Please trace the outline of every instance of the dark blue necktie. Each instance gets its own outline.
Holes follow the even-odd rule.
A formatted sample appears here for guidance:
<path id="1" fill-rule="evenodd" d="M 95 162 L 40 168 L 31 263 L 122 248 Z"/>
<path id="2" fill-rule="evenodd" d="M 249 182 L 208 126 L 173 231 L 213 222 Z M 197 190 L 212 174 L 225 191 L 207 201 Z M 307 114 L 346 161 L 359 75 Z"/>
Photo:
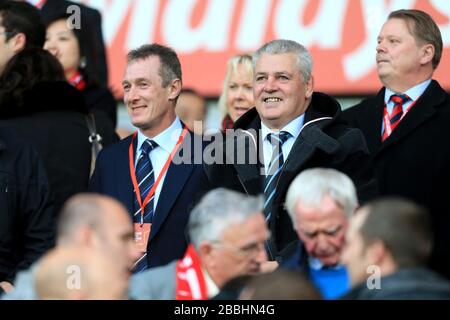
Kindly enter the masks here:
<path id="1" fill-rule="evenodd" d="M 264 213 L 267 223 L 269 224 L 272 217 L 272 212 L 277 209 L 272 207 L 273 205 L 276 192 L 277 183 L 284 163 L 284 159 L 282 149 L 282 145 L 287 141 L 290 135 L 287 131 L 282 131 L 278 134 L 274 134 L 272 133 L 267 136 L 268 141 L 272 144 L 272 154 L 268 169 L 266 175 L 264 186 L 264 195 L 265 199 L 264 208 Z M 272 254 L 269 242 L 266 243 L 266 249 L 270 260 L 274 258 Z"/>
<path id="2" fill-rule="evenodd" d="M 136 168 L 136 180 L 138 182 L 142 203 L 155 183 L 154 170 L 149 155 L 152 150 L 158 146 L 158 143 L 148 139 L 141 145 L 141 153 Z M 134 200 L 134 211 L 133 221 L 140 224 L 147 223 L 152 223 L 154 211 L 154 194 L 144 208 L 144 217 L 142 217 L 140 206 L 135 193 Z M 140 272 L 148 268 L 147 261 L 147 252 L 140 257 L 140 258 L 135 265 L 133 272 L 136 273 Z"/>
<path id="3" fill-rule="evenodd" d="M 272 155 L 266 175 L 264 186 L 264 197 L 265 195 L 264 213 L 266 217 L 266 221 L 269 222 L 272 217 L 272 207 L 279 175 L 280 175 L 284 161 L 282 149 L 282 145 L 287 141 L 290 136 L 289 132 L 283 131 L 278 134 L 269 134 L 267 137 L 268 141 L 272 144 Z"/>

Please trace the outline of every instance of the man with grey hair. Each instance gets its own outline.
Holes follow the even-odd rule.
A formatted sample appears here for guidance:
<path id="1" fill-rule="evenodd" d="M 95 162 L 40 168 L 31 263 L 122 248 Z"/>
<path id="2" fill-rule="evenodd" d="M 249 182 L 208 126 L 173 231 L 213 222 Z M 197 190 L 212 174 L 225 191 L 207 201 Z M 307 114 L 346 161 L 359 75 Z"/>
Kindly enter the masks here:
<path id="1" fill-rule="evenodd" d="M 269 235 L 262 212 L 263 202 L 261 198 L 249 196 L 221 188 L 213 190 L 206 194 L 191 212 L 187 227 L 187 231 L 191 242 L 183 259 L 171 263 L 167 265 L 149 270 L 133 276 L 130 283 L 130 299 L 162 299 L 195 300 L 213 298 L 226 282 L 240 275 L 259 273 L 261 264 L 267 259 L 264 244 L 267 240 Z"/>
<path id="2" fill-rule="evenodd" d="M 289 187 L 286 198 L 286 207 L 298 236 L 301 241 L 295 254 L 284 262 L 282 267 L 292 269 L 298 269 L 308 274 L 312 281 L 319 289 L 325 299 L 334 299 L 345 293 L 350 286 L 346 269 L 338 263 L 344 246 L 344 239 L 350 217 L 352 216 L 358 204 L 355 186 L 349 177 L 334 169 L 317 168 L 306 170 L 297 176 Z"/>
<path id="3" fill-rule="evenodd" d="M 313 92 L 312 57 L 305 47 L 294 41 L 288 40 L 274 40 L 262 46 L 253 56 L 254 76 L 253 90 L 256 107 L 244 114 L 235 124 L 236 131 L 232 138 L 226 140 L 221 151 L 225 155 L 226 163 L 207 165 L 205 169 L 210 188 L 224 187 L 254 195 L 264 193 L 266 200 L 264 207 L 264 213 L 272 236 L 266 247 L 270 261 L 265 264 L 268 270 L 273 269 L 286 257 L 292 254 L 297 237 L 289 217 L 283 206 L 287 189 L 297 174 L 306 169 L 314 167 L 332 167 L 348 174 L 357 186 L 359 200 L 369 199 L 377 192 L 368 162 L 369 154 L 362 134 L 359 129 L 351 129 L 341 119 L 341 108 L 338 102 L 326 94 Z M 241 161 L 235 162 L 235 154 Z"/>
<path id="4" fill-rule="evenodd" d="M 122 272 L 130 276 L 133 266 L 139 255 L 135 245 L 132 223 L 128 213 L 122 204 L 111 197 L 94 194 L 78 194 L 68 200 L 61 211 L 58 224 L 56 250 L 63 249 L 67 251 L 75 251 L 82 249 L 90 250 L 95 254 L 102 254 L 112 259 Z M 36 269 L 39 265 L 40 260 L 29 269 L 18 274 L 15 288 L 1 299 L 14 300 L 28 300 L 37 299 L 34 282 Z"/>

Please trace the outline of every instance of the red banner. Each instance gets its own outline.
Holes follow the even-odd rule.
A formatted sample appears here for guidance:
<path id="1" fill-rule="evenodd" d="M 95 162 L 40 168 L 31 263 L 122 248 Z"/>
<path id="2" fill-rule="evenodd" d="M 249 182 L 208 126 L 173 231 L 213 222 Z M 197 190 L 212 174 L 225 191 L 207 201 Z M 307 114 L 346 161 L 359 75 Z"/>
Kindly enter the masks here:
<path id="1" fill-rule="evenodd" d="M 376 39 L 382 24 L 391 11 L 403 8 L 414 8 L 426 11 L 435 19 L 441 30 L 444 43 L 443 57 L 434 77 L 446 88 L 450 90 L 450 14 L 450 3 L 446 0 L 178 0 L 92 0 L 83 2 L 100 10 L 103 15 L 103 33 L 107 44 L 111 86 L 121 95 L 121 79 L 124 73 L 126 52 L 143 44 L 157 42 L 172 47 L 178 54 L 182 63 L 184 87 L 194 87 L 206 96 L 216 97 L 220 94 L 227 60 L 233 54 L 254 51 L 265 42 L 278 38 L 292 39 L 308 47 L 314 59 L 315 90 L 335 94 L 364 94 L 377 91 L 380 86 L 375 69 L 375 57 Z"/>

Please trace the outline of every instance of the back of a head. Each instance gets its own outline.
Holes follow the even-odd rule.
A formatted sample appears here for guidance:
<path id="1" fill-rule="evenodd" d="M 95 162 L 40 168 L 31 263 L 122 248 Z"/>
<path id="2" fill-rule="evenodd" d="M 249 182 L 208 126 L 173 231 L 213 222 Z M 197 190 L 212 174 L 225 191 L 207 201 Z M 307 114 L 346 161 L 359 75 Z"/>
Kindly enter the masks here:
<path id="1" fill-rule="evenodd" d="M 434 45 L 435 52 L 432 61 L 433 69 L 436 69 L 441 59 L 443 48 L 443 42 L 440 30 L 436 23 L 430 15 L 424 11 L 411 9 L 403 9 L 394 11 L 389 14 L 388 19 L 399 19 L 403 20 L 407 23 L 409 30 L 419 45 L 430 44 Z"/>
<path id="2" fill-rule="evenodd" d="M 103 224 L 103 221 L 106 221 L 105 215 L 107 214 L 105 211 L 101 201 L 108 197 L 95 194 L 78 194 L 69 199 L 65 204 L 60 213 L 57 228 L 57 241 L 58 245 L 71 245 L 76 244 L 78 231 L 82 228 L 87 227 L 94 231 L 99 231 Z"/>
<path id="3" fill-rule="evenodd" d="M 367 205 L 367 216 L 360 229 L 360 233 L 366 246 L 376 241 L 381 241 L 389 251 L 398 268 L 423 266 L 426 264 L 431 252 L 433 242 L 429 212 L 425 208 L 406 200 L 395 198 L 389 198 L 375 201 Z"/>
<path id="4" fill-rule="evenodd" d="M 261 214 L 263 206 L 263 201 L 261 197 L 250 196 L 234 191 L 229 190 L 222 188 L 218 188 L 207 193 L 193 209 L 190 214 L 189 221 L 187 227 L 188 234 L 191 241 L 197 249 L 202 241 L 215 241 L 220 239 L 224 230 L 233 225 L 244 221 L 255 214 Z"/>
<path id="5" fill-rule="evenodd" d="M 25 48 L 37 47 L 42 48 L 45 42 L 46 32 L 44 24 L 41 22 L 41 18 L 38 10 L 32 5 L 24 1 L 24 2 L 8 0 L 0 2 L 0 20 L 2 25 L 9 34 L 6 38 L 7 40 L 19 33 L 23 33 L 26 38 Z"/>
<path id="6" fill-rule="evenodd" d="M 7 105 L 24 105 L 25 93 L 39 83 L 44 82 L 65 81 L 64 74 L 62 67 L 58 60 L 46 50 L 39 48 L 27 48 L 18 53 L 8 62 L 0 76 L 0 106 Z"/>
<path id="7" fill-rule="evenodd" d="M 89 268 L 89 261 L 92 255 L 85 249 L 75 248 L 57 248 L 47 253 L 39 262 L 36 268 L 34 275 L 35 286 L 37 297 L 44 300 L 54 299 L 65 300 L 72 299 L 76 300 L 81 299 L 85 299 L 87 294 L 85 281 L 87 280 L 85 273 Z"/>
<path id="8" fill-rule="evenodd" d="M 257 275 L 248 280 L 240 295 L 240 300 L 320 300 L 322 298 L 319 292 L 305 275 L 299 272 L 288 270 L 280 269 L 270 273 L 268 273 Z"/>
<path id="9" fill-rule="evenodd" d="M 38 299 L 77 300 L 123 299 L 126 297 L 127 283 L 127 276 L 117 267 L 112 259 L 96 251 L 90 250 L 86 248 L 71 248 L 58 248 L 50 252 L 44 256 L 37 266 L 35 273 L 35 286 Z"/>

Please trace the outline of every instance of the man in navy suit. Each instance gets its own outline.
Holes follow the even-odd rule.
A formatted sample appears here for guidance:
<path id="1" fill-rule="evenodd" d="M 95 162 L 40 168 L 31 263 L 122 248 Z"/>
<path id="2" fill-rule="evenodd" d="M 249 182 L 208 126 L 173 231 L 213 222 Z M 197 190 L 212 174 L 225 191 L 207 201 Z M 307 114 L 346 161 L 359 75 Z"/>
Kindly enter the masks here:
<path id="1" fill-rule="evenodd" d="M 90 190 L 117 198 L 125 205 L 133 216 L 135 229 L 135 237 L 142 254 L 135 267 L 135 273 L 148 268 L 167 264 L 173 260 L 182 258 L 187 246 L 187 240 L 184 233 L 188 218 L 189 209 L 196 193 L 198 183 L 203 174 L 202 163 L 194 164 L 193 146 L 198 146 L 194 141 L 194 134 L 189 131 L 175 114 L 176 102 L 182 86 L 182 77 L 181 66 L 176 54 L 172 49 L 156 44 L 143 46 L 130 52 L 123 84 L 125 104 L 133 125 L 139 129 L 136 133 L 116 144 L 103 150 L 98 156 L 95 171 L 91 180 Z"/>

